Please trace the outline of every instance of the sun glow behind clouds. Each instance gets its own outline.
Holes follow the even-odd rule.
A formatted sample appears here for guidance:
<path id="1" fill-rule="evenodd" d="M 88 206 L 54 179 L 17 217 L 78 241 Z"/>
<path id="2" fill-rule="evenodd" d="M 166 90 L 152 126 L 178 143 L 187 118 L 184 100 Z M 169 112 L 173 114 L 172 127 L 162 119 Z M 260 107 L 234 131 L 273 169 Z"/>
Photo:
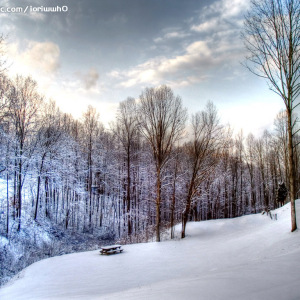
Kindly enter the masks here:
<path id="1" fill-rule="evenodd" d="M 41 94 L 46 96 L 46 98 L 55 100 L 57 104 L 63 112 L 70 113 L 76 118 L 81 118 L 83 113 L 87 110 L 88 105 L 94 106 L 100 113 L 101 121 L 107 126 L 109 122 L 113 119 L 117 108 L 117 104 L 97 100 L 101 95 L 98 84 L 99 74 L 93 67 L 87 71 L 81 72 L 75 72 L 75 75 L 67 76 L 71 79 L 65 80 L 60 71 L 60 50 L 59 46 L 51 42 L 45 42 L 41 43 L 32 41 L 27 41 L 25 50 L 21 51 L 18 43 L 12 43 L 7 46 L 8 65 L 10 66 L 8 70 L 10 76 L 13 77 L 18 74 L 25 76 L 30 76 L 37 81 L 39 90 Z"/>
<path id="2" fill-rule="evenodd" d="M 280 100 L 273 99 L 269 99 L 264 102 L 256 101 L 252 101 L 247 104 L 249 105 L 241 104 L 237 104 L 229 108 L 222 108 L 222 121 L 225 123 L 229 123 L 234 130 L 235 133 L 237 133 L 241 130 L 243 130 L 243 134 L 246 136 L 251 133 L 257 136 L 261 136 L 266 129 L 271 130 L 273 127 L 274 120 L 276 116 L 282 108 Z"/>
<path id="3" fill-rule="evenodd" d="M 46 75 L 48 76 L 54 73 L 59 69 L 60 65 L 59 56 L 60 58 L 60 49 L 58 45 L 52 42 L 44 42 L 28 41 L 24 51 L 20 51 L 20 47 L 18 43 L 12 43 L 8 45 L 8 54 L 9 58 L 11 58 L 9 70 L 15 73 L 18 71 L 22 73 L 34 75 Z"/>

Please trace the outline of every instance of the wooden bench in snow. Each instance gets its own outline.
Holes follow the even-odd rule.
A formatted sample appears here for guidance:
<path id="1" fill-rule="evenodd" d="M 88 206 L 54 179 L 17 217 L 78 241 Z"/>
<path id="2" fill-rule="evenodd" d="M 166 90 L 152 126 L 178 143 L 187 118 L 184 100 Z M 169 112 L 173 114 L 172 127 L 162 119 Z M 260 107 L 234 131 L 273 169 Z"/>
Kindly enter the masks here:
<path id="1" fill-rule="evenodd" d="M 113 254 L 120 253 L 124 250 L 122 248 L 121 250 L 121 245 L 113 245 L 109 246 L 105 246 L 101 247 L 101 250 L 100 251 L 101 255 L 104 254 L 108 255 Z"/>

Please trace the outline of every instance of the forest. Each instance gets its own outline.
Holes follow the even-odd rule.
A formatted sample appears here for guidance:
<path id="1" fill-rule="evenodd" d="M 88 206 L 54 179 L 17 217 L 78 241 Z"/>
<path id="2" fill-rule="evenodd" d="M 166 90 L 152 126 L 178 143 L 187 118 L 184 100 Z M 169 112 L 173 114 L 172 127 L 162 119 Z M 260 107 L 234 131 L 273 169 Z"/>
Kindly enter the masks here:
<path id="1" fill-rule="evenodd" d="M 274 132 L 265 131 L 261 137 L 255 137 L 252 133 L 245 137 L 242 132 L 234 135 L 231 128 L 220 123 L 217 109 L 212 102 L 204 103 L 202 109 L 189 118 L 180 97 L 175 95 L 171 88 L 166 86 L 145 89 L 138 99 L 128 98 L 121 102 L 114 122 L 106 129 L 101 122 L 101 115 L 90 105 L 79 120 L 59 110 L 54 101 L 49 101 L 39 93 L 37 84 L 32 78 L 19 76 L 13 79 L 1 74 L 0 158 L 1 186 L 0 222 L 2 275 L 7 276 L 13 272 L 14 263 L 18 265 L 20 269 L 39 257 L 58 255 L 78 248 L 56 251 L 57 243 L 67 236 L 65 248 L 73 235 L 84 250 L 89 247 L 88 239 L 95 239 L 100 244 L 106 241 L 119 241 L 126 243 L 147 241 L 153 237 L 160 241 L 162 232 L 170 227 L 172 239 L 174 225 L 183 222 L 182 239 L 185 235 L 185 222 L 224 218 L 231 218 L 273 209 L 279 205 L 276 200 L 279 183 L 285 183 L 289 189 L 288 172 L 286 117 L 285 112 L 279 112 L 274 121 Z M 295 158 L 297 174 L 299 179 L 299 148 L 295 147 Z M 17 252 L 22 259 L 12 263 Z"/>

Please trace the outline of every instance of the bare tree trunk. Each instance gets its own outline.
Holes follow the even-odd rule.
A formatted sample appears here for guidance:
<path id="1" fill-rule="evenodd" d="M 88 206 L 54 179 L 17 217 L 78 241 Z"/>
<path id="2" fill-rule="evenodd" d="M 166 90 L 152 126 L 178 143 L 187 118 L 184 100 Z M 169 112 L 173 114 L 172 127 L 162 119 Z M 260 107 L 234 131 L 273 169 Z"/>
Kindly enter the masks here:
<path id="1" fill-rule="evenodd" d="M 7 197 L 7 214 L 6 231 L 6 235 L 8 239 L 9 233 L 9 208 L 10 204 L 9 199 L 9 176 L 8 171 L 7 169 L 6 182 L 6 187 L 7 191 L 6 189 Z M 7 167 L 8 169 L 8 166 Z"/>
<path id="2" fill-rule="evenodd" d="M 289 175 L 290 191 L 291 211 L 291 232 L 295 231 L 297 228 L 296 219 L 295 198 L 295 172 L 294 161 L 293 148 L 292 127 L 292 114 L 290 110 L 287 110 L 288 122 L 288 145 L 289 165 Z"/>
<path id="3" fill-rule="evenodd" d="M 185 235 L 186 225 L 188 221 L 188 217 L 190 212 L 192 197 L 192 193 L 194 188 L 194 184 L 196 177 L 195 171 L 194 169 L 194 173 L 190 183 L 188 194 L 186 200 L 186 205 L 184 211 L 182 215 L 182 227 L 181 238 L 185 238 Z"/>
<path id="4" fill-rule="evenodd" d="M 38 177 L 37 189 L 36 204 L 35 209 L 34 220 L 36 220 L 37 219 L 38 209 L 40 193 L 41 174 L 43 169 L 44 160 L 46 155 L 46 153 L 43 154 L 45 155 L 43 155 L 41 164 Z"/>
<path id="5" fill-rule="evenodd" d="M 128 236 L 131 236 L 132 232 L 131 219 L 130 210 L 131 212 L 131 189 L 130 191 L 131 183 L 130 168 L 131 164 L 130 155 L 131 153 L 129 147 L 130 149 L 130 144 L 128 144 L 127 155 L 127 193 L 126 197 L 127 215 L 127 220 L 128 232 Z"/>
<path id="6" fill-rule="evenodd" d="M 21 147 L 20 154 L 18 155 L 20 155 L 18 167 L 18 175 L 17 186 L 18 206 L 17 214 L 18 220 L 18 229 L 16 230 L 20 231 L 21 227 L 21 221 L 22 203 L 22 158 L 23 152 Z"/>
<path id="7" fill-rule="evenodd" d="M 157 191 L 156 206 L 156 242 L 160 242 L 160 231 L 161 219 L 160 221 L 161 215 L 160 217 L 161 212 L 160 208 L 161 202 L 161 179 L 160 168 L 161 168 L 159 165 L 157 172 L 157 182 L 156 187 Z"/>
<path id="8" fill-rule="evenodd" d="M 173 185 L 172 190 L 173 190 L 172 194 L 171 207 L 170 227 L 171 227 L 171 239 L 175 238 L 174 237 L 174 217 L 176 202 L 176 183 L 177 179 L 178 165 L 178 155 L 177 153 L 175 160 L 174 172 L 173 179 Z"/>

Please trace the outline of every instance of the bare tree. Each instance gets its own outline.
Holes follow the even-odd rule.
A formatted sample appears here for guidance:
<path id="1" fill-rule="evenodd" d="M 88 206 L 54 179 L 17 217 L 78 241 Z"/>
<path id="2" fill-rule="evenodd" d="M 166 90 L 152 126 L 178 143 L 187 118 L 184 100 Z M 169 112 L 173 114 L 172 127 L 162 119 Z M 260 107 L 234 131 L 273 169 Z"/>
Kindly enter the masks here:
<path id="1" fill-rule="evenodd" d="M 5 75 L 1 75 L 1 72 L 0 74 L 0 121 L 2 121 L 8 114 L 9 96 L 13 87 L 13 85 L 10 79 L 8 79 Z"/>
<path id="2" fill-rule="evenodd" d="M 212 170 L 218 160 L 218 153 L 222 147 L 222 142 L 223 140 L 221 136 L 222 132 L 222 128 L 219 124 L 219 120 L 217 115 L 217 111 L 213 103 L 209 102 L 207 105 L 206 110 L 199 112 L 192 116 L 192 134 L 193 136 L 192 141 L 185 145 L 188 157 L 190 171 L 188 177 L 189 177 L 187 185 L 188 187 L 185 203 L 185 207 L 182 218 L 182 228 L 181 237 L 184 238 L 186 226 L 190 212 L 192 202 L 198 191 L 200 185 Z"/>
<path id="3" fill-rule="evenodd" d="M 261 180 L 261 193 L 262 205 L 267 213 L 269 210 L 269 198 L 267 184 L 267 171 L 266 169 L 267 165 L 267 161 L 266 140 L 266 135 L 264 135 L 264 136 L 258 139 L 254 142 L 254 149 L 256 158 L 256 162 L 260 173 Z"/>
<path id="4" fill-rule="evenodd" d="M 34 220 L 37 220 L 40 197 L 40 190 L 41 182 L 47 155 L 54 151 L 54 148 L 58 146 L 58 143 L 61 136 L 60 119 L 60 113 L 54 101 L 49 102 L 51 103 L 45 103 L 43 107 L 42 117 L 40 123 L 41 123 L 39 129 L 36 134 L 38 150 L 40 158 L 40 162 L 37 161 L 38 168 L 37 173 L 38 173 L 37 182 L 37 188 L 35 208 L 34 216 Z M 50 216 L 49 215 L 48 202 L 48 195 L 45 195 L 45 207 L 46 217 Z M 47 182 L 47 175 L 46 180 Z"/>
<path id="5" fill-rule="evenodd" d="M 170 218 L 171 238 L 172 240 L 175 236 L 175 218 L 176 198 L 176 186 L 180 184 L 179 182 L 180 170 L 179 171 L 180 165 L 180 159 L 182 154 L 182 150 L 178 145 L 174 150 L 174 157 L 172 165 L 173 176 L 172 181 L 171 203 L 170 208 L 171 214 Z"/>
<path id="6" fill-rule="evenodd" d="M 245 18 L 244 29 L 242 36 L 247 50 L 249 54 L 247 58 L 249 64 L 246 65 L 251 72 L 263 78 L 267 79 L 271 90 L 281 97 L 286 107 L 288 136 L 289 176 L 289 180 L 291 207 L 291 231 L 297 230 L 295 204 L 295 199 L 296 195 L 293 138 L 296 133 L 295 129 L 296 121 L 293 117 L 293 113 L 295 109 L 299 104 L 300 84 L 300 0 L 252 0 L 250 9 Z"/>
<path id="7" fill-rule="evenodd" d="M 244 150 L 245 163 L 246 163 L 249 175 L 250 186 L 249 189 L 249 201 L 250 211 L 252 214 L 252 212 L 256 213 L 257 206 L 256 204 L 255 183 L 254 157 L 255 155 L 255 139 L 254 135 L 250 133 L 247 138 L 246 141 L 246 147 Z"/>
<path id="8" fill-rule="evenodd" d="M 6 197 L 7 207 L 6 211 L 7 213 L 6 232 L 7 238 L 9 231 L 9 192 L 8 194 L 9 186 L 9 171 L 11 168 L 10 163 L 10 154 L 9 156 L 11 145 L 11 141 L 9 133 L 10 129 L 10 124 L 8 116 L 9 99 L 9 95 L 14 87 L 11 82 L 5 75 L 1 74 L 1 69 L 0 72 L 0 117 L 1 129 L 0 133 L 2 146 L 6 145 L 5 150 L 2 154 L 2 159 L 6 158 L 5 159 L 5 166 L 1 166 L 0 173 L 6 171 L 7 193 Z"/>
<path id="9" fill-rule="evenodd" d="M 128 231 L 128 235 L 130 236 L 132 232 L 132 225 L 130 213 L 131 207 L 131 169 L 133 150 L 134 144 L 136 143 L 138 131 L 138 124 L 136 110 L 136 106 L 135 99 L 129 97 L 124 101 L 119 104 L 119 108 L 117 114 L 117 121 L 112 127 L 113 132 L 121 144 L 126 156 L 126 166 L 127 170 L 126 187 L 126 201 L 123 202 L 126 203 L 126 207 Z M 125 210 L 125 204 L 124 207 Z"/>
<path id="10" fill-rule="evenodd" d="M 6 69 L 6 61 L 7 63 L 5 56 L 5 40 L 3 34 L 0 34 L 0 77 L 5 73 Z"/>
<path id="11" fill-rule="evenodd" d="M 38 111 L 43 100 L 43 98 L 37 91 L 37 83 L 29 77 L 25 78 L 18 75 L 14 82 L 14 85 L 9 96 L 9 117 L 14 127 L 15 133 L 15 183 L 16 181 L 15 188 L 16 188 L 15 195 L 15 206 L 17 207 L 18 227 L 19 231 L 21 227 L 22 197 L 22 189 L 28 165 L 26 163 L 33 153 L 33 148 L 31 144 L 33 131 L 36 123 L 36 119 Z"/>
<path id="12" fill-rule="evenodd" d="M 99 115 L 94 107 L 89 105 L 86 112 L 83 115 L 83 135 L 84 133 L 83 139 L 84 143 L 85 151 L 87 155 L 87 167 L 86 186 L 89 197 L 86 200 L 86 215 L 89 207 L 89 227 L 92 228 L 92 188 L 94 176 L 94 160 L 93 162 L 94 154 L 94 150 L 97 136 L 99 132 L 99 126 L 100 128 L 99 119 Z M 89 205 L 88 203 L 89 200 Z"/>
<path id="13" fill-rule="evenodd" d="M 139 118 L 139 124 L 142 133 L 151 146 L 156 169 L 156 241 L 160 242 L 160 219 L 162 172 L 163 168 L 169 159 L 175 142 L 178 141 L 182 134 L 185 127 L 185 122 L 187 118 L 187 114 L 186 110 L 182 108 L 182 102 L 180 96 L 175 96 L 171 88 L 165 86 L 161 86 L 157 88 L 146 88 L 140 97 Z"/>
<path id="14" fill-rule="evenodd" d="M 279 165 L 280 159 L 283 163 L 282 167 L 282 173 L 280 170 L 280 175 L 282 181 L 284 177 L 285 178 L 288 179 L 288 168 L 289 170 L 288 164 L 288 160 L 289 160 L 287 151 L 285 150 L 288 148 L 288 144 L 287 123 L 287 118 L 286 111 L 281 111 L 276 117 L 274 121 L 275 130 L 275 134 L 277 138 L 279 145 L 280 151 L 279 151 L 277 160 Z"/>

